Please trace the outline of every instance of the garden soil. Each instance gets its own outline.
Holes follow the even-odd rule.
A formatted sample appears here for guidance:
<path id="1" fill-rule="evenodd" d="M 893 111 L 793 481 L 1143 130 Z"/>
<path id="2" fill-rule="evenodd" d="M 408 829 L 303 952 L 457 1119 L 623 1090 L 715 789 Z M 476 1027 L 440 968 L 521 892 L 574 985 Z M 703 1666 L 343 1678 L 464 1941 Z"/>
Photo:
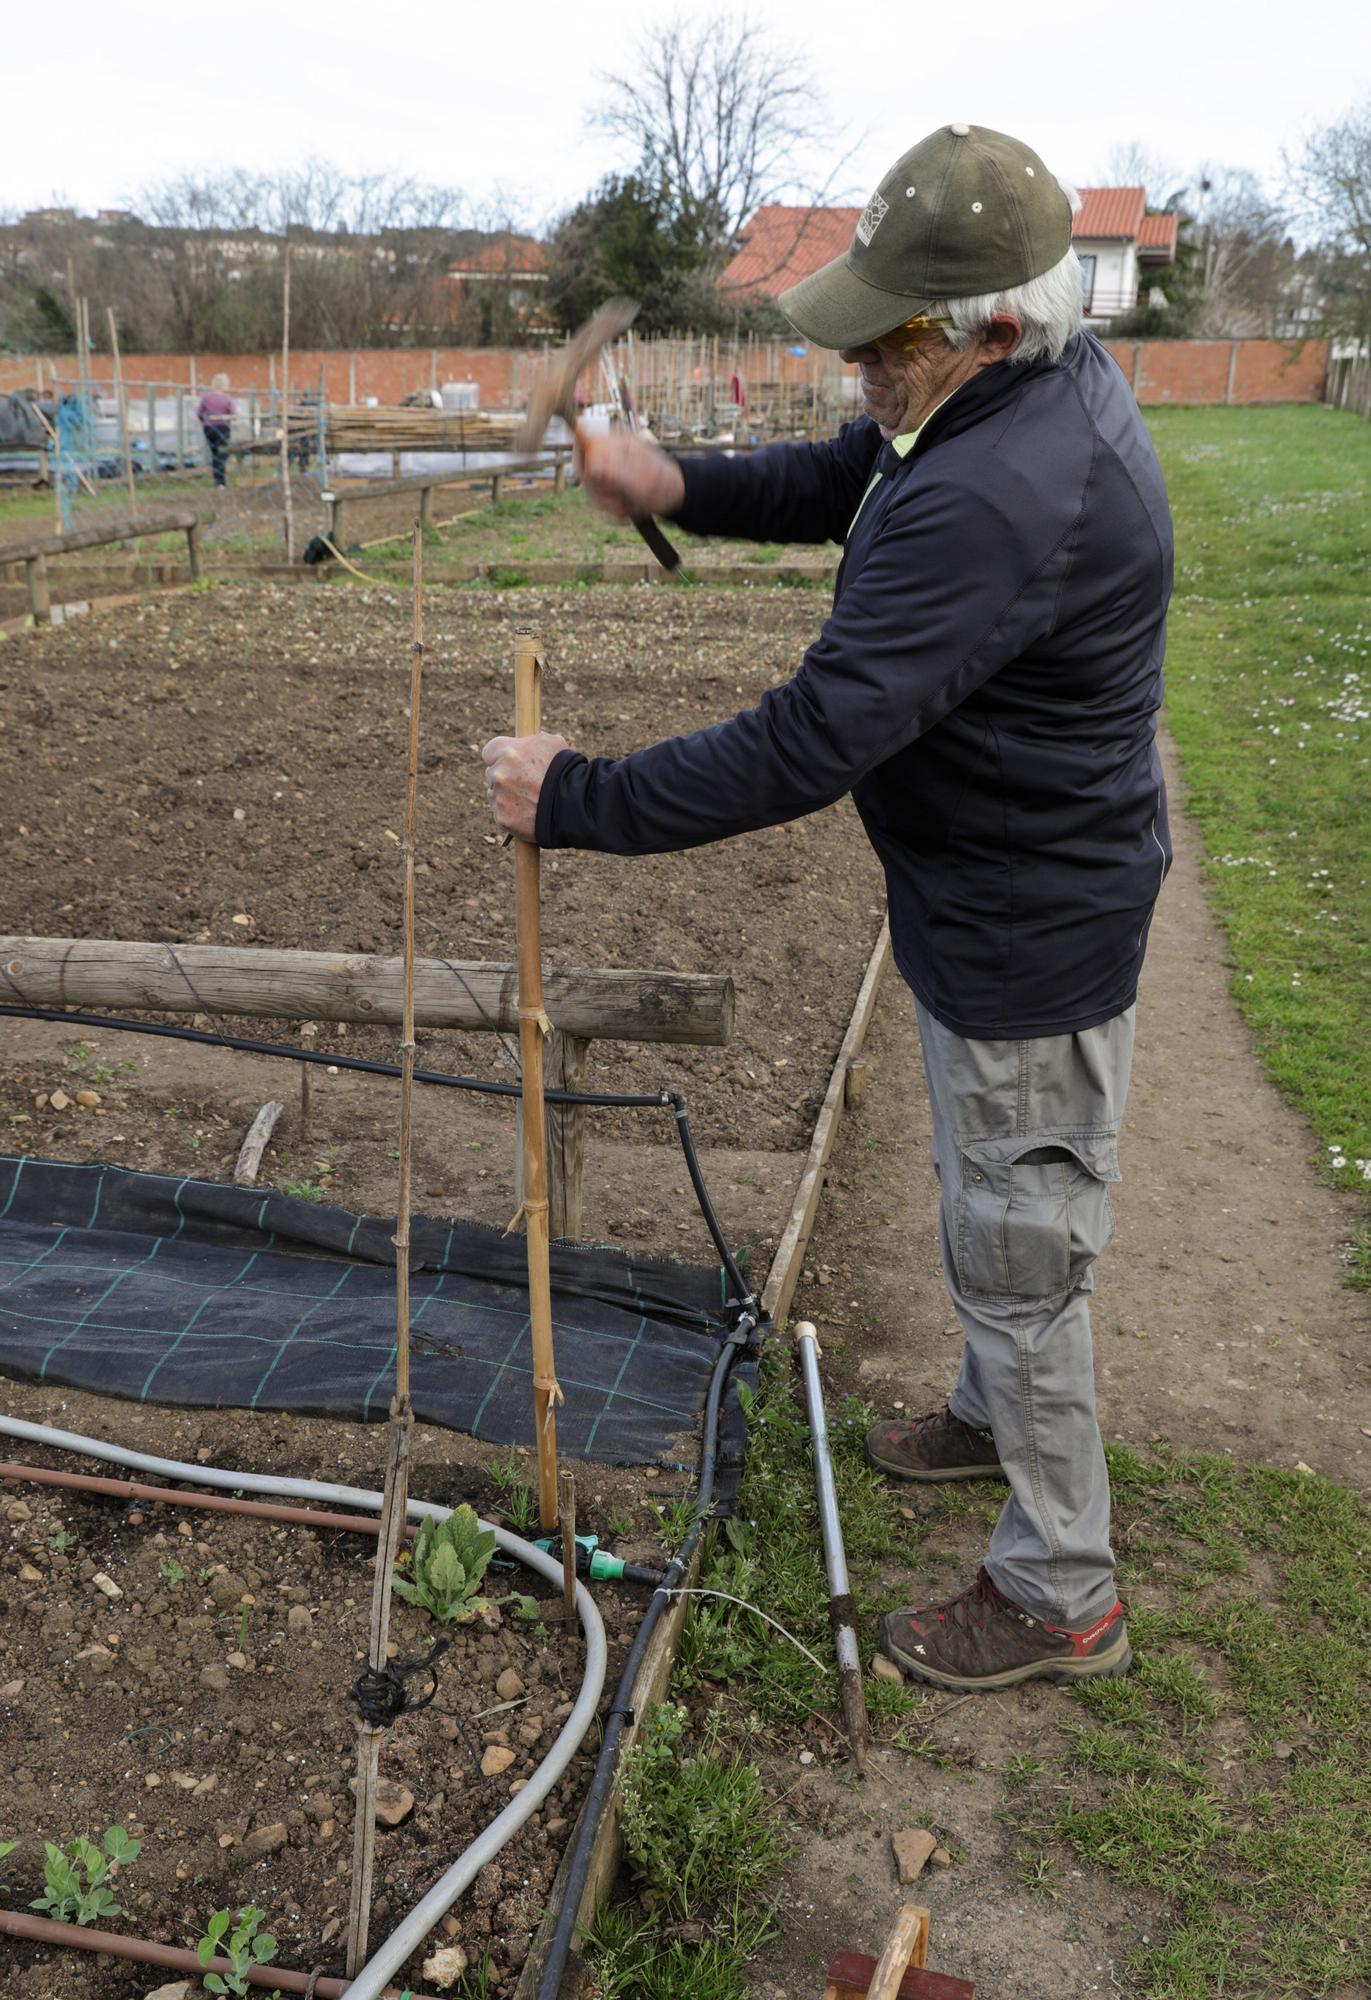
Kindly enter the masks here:
<path id="1" fill-rule="evenodd" d="M 382 592 L 221 590 L 77 624 L 0 654 L 6 930 L 395 950 L 407 604 Z M 353 1677 L 370 1581 L 364 1552 L 345 1540 L 158 1509 L 139 1520 L 100 1503 L 12 1489 L 0 1581 L 9 1612 L 0 1716 L 12 1778 L 0 1834 L 25 1838 L 3 1873 L 27 1901 L 40 1835 L 140 1825 L 147 1845 L 125 1879 L 134 1920 L 184 1942 L 213 1908 L 252 1896 L 270 1904 L 286 1964 L 337 1953 L 345 1904 L 351 1744 L 339 1693 Z M 1269 1086 L 1232 1007 L 1223 941 L 1206 907 L 1198 837 L 1177 811 L 1177 857 L 1148 956 L 1115 1245 L 1101 1267 L 1094 1309 L 1102 1423 L 1110 1438 L 1224 1449 L 1366 1485 L 1364 1312 L 1342 1282 L 1353 1207 L 1320 1181 L 1312 1133 Z M 692 1105 L 726 1226 L 765 1266 L 878 920 L 880 889 L 849 809 L 675 859 L 546 858 L 548 958 L 735 972 L 740 1034 L 730 1050 L 598 1050 L 593 1076 L 609 1088 L 681 1087 Z M 774 1754 L 772 1778 L 802 1842 L 788 1876 L 779 1939 L 755 1966 L 756 1994 L 810 2000 L 837 1945 L 877 1952 L 899 1905 L 889 1834 L 927 1824 L 956 1857 L 912 1892 L 933 1910 L 932 1961 L 998 2000 L 1124 1992 L 1122 1962 L 1159 1910 L 1094 1874 L 1069 1875 L 1050 1900 L 1018 1887 L 1004 1812 L 1008 1760 L 1057 1724 L 1066 1696 L 1043 1689 L 933 1704 L 921 1721 L 938 1764 L 882 1746 L 860 1788 L 824 1728 Z M 509 862 L 484 829 L 474 746 L 508 722 L 511 636 L 541 628 L 552 666 L 548 724 L 607 751 L 732 712 L 788 673 L 815 620 L 807 595 L 642 592 L 434 594 L 425 704 L 420 949 L 469 957 L 513 956 Z M 393 1091 L 344 1076 L 320 1081 L 308 1141 L 278 1064 L 186 1050 L 6 1022 L 0 1036 L 10 1146 L 225 1177 L 251 1111 L 273 1090 L 290 1106 L 266 1178 L 307 1177 L 332 1199 L 384 1213 L 393 1183 Z M 890 977 L 870 1033 L 867 1099 L 841 1133 L 795 1311 L 820 1322 L 830 1387 L 917 1411 L 941 1399 L 954 1376 L 958 1343 L 937 1274 L 927 1125 L 909 995 Z M 491 1746 L 515 1751 L 495 1785 L 517 1783 L 574 1690 L 579 1652 L 543 1605 L 543 1631 L 512 1618 L 463 1634 L 441 1665 L 438 1706 L 392 1732 L 384 1765 L 416 1798 L 404 1824 L 382 1836 L 382 1930 L 489 1809 L 478 1758 Z M 381 1433 L 259 1414 L 141 1409 L 58 1391 L 7 1387 L 5 1407 L 181 1456 L 377 1482 Z M 669 1134 L 609 1130 L 597 1116 L 590 1135 L 587 1233 L 695 1257 L 704 1249 Z M 510 1212 L 508 1118 L 423 1097 L 417 1180 L 429 1207 L 495 1221 Z M 579 1776 L 483 1880 L 454 1922 L 473 1956 L 488 1944 L 504 1992 L 545 1895 Z M 132 2000 L 159 1982 L 126 1969 L 77 1969 L 0 1941 L 5 2000 Z M 426 1431 L 417 1445 L 416 1491 L 505 1506 L 490 1454 L 465 1439 Z M 628 1554 L 653 1548 L 662 1496 L 641 1474 L 595 1472 L 588 1504 Z M 962 1524 L 884 1578 L 923 1600 L 961 1587 L 981 1553 Z M 510 1075 L 490 1037 L 432 1036 L 422 1061 Z M 35 1102 L 55 1083 L 100 1068 L 100 1105 L 59 1115 Z M 383 1035 L 317 1023 L 315 1046 L 388 1054 Z M 500 1711 L 494 1682 L 509 1667 L 525 1682 L 521 1708 Z M 609 1598 L 613 1651 L 621 1654 L 634 1613 Z M 425 1636 L 401 1609 L 395 1636 L 406 1652 Z"/>

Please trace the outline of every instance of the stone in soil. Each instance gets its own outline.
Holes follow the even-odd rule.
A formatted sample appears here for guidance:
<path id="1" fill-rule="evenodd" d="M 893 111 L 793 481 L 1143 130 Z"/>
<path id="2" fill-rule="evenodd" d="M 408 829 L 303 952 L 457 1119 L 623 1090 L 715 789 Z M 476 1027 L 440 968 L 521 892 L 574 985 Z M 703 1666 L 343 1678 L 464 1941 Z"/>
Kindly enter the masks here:
<path id="1" fill-rule="evenodd" d="M 925 1829 L 899 1830 L 891 1836 L 900 1884 L 907 1885 L 916 1880 L 938 1846 L 937 1838 Z"/>

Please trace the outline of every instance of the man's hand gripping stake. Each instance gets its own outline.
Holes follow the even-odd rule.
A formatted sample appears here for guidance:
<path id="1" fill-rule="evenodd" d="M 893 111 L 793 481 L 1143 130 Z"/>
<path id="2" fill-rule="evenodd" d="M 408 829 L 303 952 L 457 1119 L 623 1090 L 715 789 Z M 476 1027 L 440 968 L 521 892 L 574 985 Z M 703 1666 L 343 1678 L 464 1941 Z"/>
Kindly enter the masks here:
<path id="1" fill-rule="evenodd" d="M 561 416 L 572 431 L 584 459 L 594 453 L 595 439 L 587 434 L 579 420 L 575 400 L 577 381 L 603 348 L 626 331 L 639 310 L 635 301 L 615 298 L 602 307 L 573 334 L 534 389 L 523 428 L 517 440 L 520 451 L 535 452 L 541 444 L 552 416 Z M 674 574 L 680 567 L 681 557 L 651 515 L 633 516 L 632 523 L 664 570 Z"/>

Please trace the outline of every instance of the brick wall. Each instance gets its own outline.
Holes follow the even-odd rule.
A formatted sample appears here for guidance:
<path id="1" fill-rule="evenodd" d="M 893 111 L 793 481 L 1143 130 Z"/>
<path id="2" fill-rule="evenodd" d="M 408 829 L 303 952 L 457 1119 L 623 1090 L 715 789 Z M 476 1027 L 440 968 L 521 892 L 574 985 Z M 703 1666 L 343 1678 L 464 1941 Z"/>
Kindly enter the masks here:
<path id="1" fill-rule="evenodd" d="M 1244 404 L 1320 402 L 1328 358 L 1327 341 L 1285 342 L 1247 339 L 1234 341 L 1127 341 L 1106 343 L 1133 385 L 1140 404 Z M 291 357 L 291 382 L 296 390 L 315 390 L 322 370 L 326 395 L 334 402 L 375 395 L 382 403 L 397 403 L 409 394 L 446 381 L 475 381 L 483 408 L 521 407 L 543 359 L 538 349 L 394 350 L 341 353 L 302 352 Z M 129 356 L 124 361 L 124 377 L 130 385 L 195 383 L 203 389 L 216 371 L 227 373 L 234 391 L 266 390 L 276 378 L 275 356 Z M 38 375 L 32 357 L 0 358 L 0 392 L 33 385 Z M 109 356 L 94 356 L 91 365 L 96 381 L 110 381 L 112 370 Z M 73 357 L 57 357 L 46 364 L 69 378 L 76 371 Z M 787 370 L 803 380 L 807 363 L 792 360 Z M 754 366 L 765 366 L 766 344 L 752 354 Z"/>
<path id="2" fill-rule="evenodd" d="M 1326 340 L 1291 341 L 1243 339 L 1231 341 L 1121 341 L 1105 343 L 1130 381 L 1140 404 L 1255 404 L 1321 402 L 1330 346 Z"/>

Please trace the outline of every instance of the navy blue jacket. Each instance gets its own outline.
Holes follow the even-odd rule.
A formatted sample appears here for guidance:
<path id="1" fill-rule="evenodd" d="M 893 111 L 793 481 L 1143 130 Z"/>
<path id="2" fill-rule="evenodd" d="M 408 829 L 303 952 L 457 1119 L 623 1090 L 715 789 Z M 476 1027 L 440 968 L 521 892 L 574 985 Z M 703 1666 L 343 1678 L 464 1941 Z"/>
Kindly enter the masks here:
<path id="1" fill-rule="evenodd" d="M 885 869 L 895 958 L 916 996 L 952 1031 L 971 1038 L 1030 1037 L 1086 1029 L 1132 1004 L 1153 907 L 1170 859 L 1164 787 L 1154 740 L 1172 570 L 1172 529 L 1161 471 L 1125 377 L 1092 335 L 1078 334 L 1056 364 L 996 365 L 978 374 L 935 412 L 903 459 L 864 418 L 823 444 L 772 446 L 747 458 L 683 458 L 687 500 L 676 517 L 689 531 L 789 542 L 846 541 L 831 613 L 794 678 L 730 721 L 611 761 L 560 752 L 542 785 L 535 833 L 539 845 L 637 853 L 678 850 L 804 815 L 850 792 Z"/>

